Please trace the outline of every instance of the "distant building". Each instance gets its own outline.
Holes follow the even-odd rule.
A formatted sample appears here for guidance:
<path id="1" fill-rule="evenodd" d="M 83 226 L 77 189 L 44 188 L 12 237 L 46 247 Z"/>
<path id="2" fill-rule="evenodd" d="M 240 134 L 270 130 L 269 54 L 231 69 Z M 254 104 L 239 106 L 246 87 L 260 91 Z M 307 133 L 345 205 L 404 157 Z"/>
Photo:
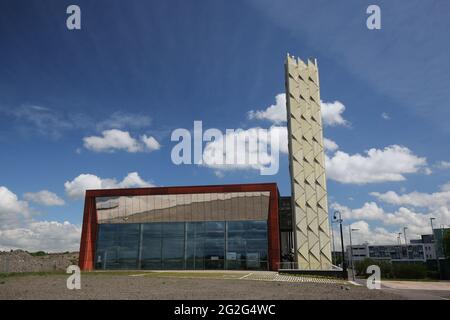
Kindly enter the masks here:
<path id="1" fill-rule="evenodd" d="M 433 235 L 429 234 L 425 235 L 421 235 L 421 239 L 414 239 L 410 240 L 411 244 L 423 244 L 424 246 L 425 259 L 428 261 L 431 260 L 435 260 L 436 258 L 436 253 Z"/>
<path id="2" fill-rule="evenodd" d="M 437 229 L 437 228 L 433 230 L 433 234 L 435 241 L 437 256 L 438 254 L 439 259 L 445 259 L 446 253 L 445 255 L 443 244 L 443 238 L 446 232 L 450 231 L 450 228 L 441 228 Z"/>
<path id="3" fill-rule="evenodd" d="M 403 263 L 426 262 L 425 247 L 423 243 L 411 243 L 407 245 L 371 245 L 367 244 L 359 245 L 353 245 L 351 249 L 348 245 L 345 251 L 350 262 L 352 258 L 354 262 L 364 260 L 365 258 L 369 258 L 394 263 Z"/>

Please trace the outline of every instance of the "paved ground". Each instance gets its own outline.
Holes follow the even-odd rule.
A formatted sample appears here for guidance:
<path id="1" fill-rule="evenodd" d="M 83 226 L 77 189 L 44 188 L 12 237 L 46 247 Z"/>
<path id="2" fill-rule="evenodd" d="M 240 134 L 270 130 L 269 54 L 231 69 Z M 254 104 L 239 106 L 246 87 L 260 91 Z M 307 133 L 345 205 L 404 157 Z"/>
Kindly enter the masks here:
<path id="1" fill-rule="evenodd" d="M 437 282 L 405 281 L 382 281 L 382 290 L 400 295 L 404 298 L 407 299 L 434 300 L 450 300 L 450 282 L 447 281 Z"/>
<path id="2" fill-rule="evenodd" d="M 392 293 L 398 295 L 403 299 L 412 300 L 450 300 L 450 281 L 407 281 L 409 280 L 404 281 L 382 280 L 381 285 L 381 291 L 386 292 Z M 362 286 L 365 286 L 365 279 L 357 279 L 356 282 Z"/>
<path id="3" fill-rule="evenodd" d="M 399 295 L 381 290 L 369 290 L 362 286 L 355 286 L 339 280 L 319 279 L 304 277 L 280 276 L 275 273 L 263 272 L 162 272 L 110 273 L 111 272 L 82 274 L 81 282 L 82 290 L 67 290 L 66 285 L 67 275 L 57 274 L 40 276 L 36 275 L 0 277 L 0 299 L 190 299 L 194 300 L 221 299 L 352 299 L 401 299 Z"/>

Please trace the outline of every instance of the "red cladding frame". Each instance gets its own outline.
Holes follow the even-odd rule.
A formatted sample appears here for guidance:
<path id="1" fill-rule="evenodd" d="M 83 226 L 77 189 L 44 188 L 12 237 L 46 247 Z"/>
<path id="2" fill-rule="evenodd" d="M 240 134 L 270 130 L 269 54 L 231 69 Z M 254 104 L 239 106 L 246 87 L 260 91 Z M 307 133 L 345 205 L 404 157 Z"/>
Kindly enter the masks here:
<path id="1" fill-rule="evenodd" d="M 79 267 L 85 271 L 90 271 L 94 269 L 94 262 L 95 246 L 98 228 L 96 206 L 95 198 L 107 196 L 130 196 L 153 195 L 187 194 L 198 193 L 214 193 L 270 191 L 270 196 L 268 222 L 268 239 L 269 269 L 277 272 L 280 259 L 280 242 L 278 209 L 279 195 L 276 183 L 264 183 L 260 184 L 245 184 L 223 185 L 201 186 L 165 187 L 141 188 L 119 189 L 86 190 L 82 232 L 79 256 Z"/>

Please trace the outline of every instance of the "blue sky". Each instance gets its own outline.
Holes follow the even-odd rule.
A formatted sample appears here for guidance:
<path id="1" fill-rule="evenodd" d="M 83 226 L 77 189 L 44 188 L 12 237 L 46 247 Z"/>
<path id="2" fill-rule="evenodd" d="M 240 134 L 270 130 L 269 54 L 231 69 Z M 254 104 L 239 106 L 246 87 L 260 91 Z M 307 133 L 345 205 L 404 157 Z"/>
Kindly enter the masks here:
<path id="1" fill-rule="evenodd" d="M 450 89 L 450 44 L 448 40 L 450 3 L 442 1 L 345 1 L 245 1 L 15 1 L 7 0 L 0 3 L 0 191 L 0 248 L 18 247 L 50 250 L 77 249 L 84 200 L 76 196 L 85 183 L 104 186 L 225 184 L 276 181 L 283 196 L 290 193 L 287 155 L 281 153 L 279 174 L 261 177 L 258 170 L 229 168 L 224 170 L 193 165 L 173 165 L 170 156 L 174 144 L 169 137 L 175 128 L 193 129 L 193 120 L 202 120 L 204 128 L 233 129 L 267 128 L 286 125 L 263 115 L 250 119 L 248 111 L 263 111 L 276 103 L 275 97 L 284 92 L 284 61 L 287 53 L 306 59 L 313 56 L 318 59 L 322 100 L 331 113 L 323 134 L 338 145 L 338 149 L 327 150 L 330 212 L 338 207 L 343 212 L 347 223 L 354 223 L 361 229 L 359 241 L 396 242 L 395 233 L 406 225 L 412 236 L 429 231 L 428 218 L 433 215 L 441 224 L 450 224 Z M 106 130 L 117 130 L 126 143 L 134 143 L 134 149 L 109 145 L 102 149 L 86 142 L 86 138 L 98 137 L 97 142 L 104 143 Z M 81 9 L 81 30 L 67 30 L 66 7 L 76 3 Z M 381 30 L 368 30 L 366 9 L 370 3 L 381 7 Z M 157 142 L 147 146 L 142 141 L 143 134 Z M 332 122 L 337 117 L 344 119 L 343 123 Z M 81 174 L 90 175 L 76 181 Z"/>

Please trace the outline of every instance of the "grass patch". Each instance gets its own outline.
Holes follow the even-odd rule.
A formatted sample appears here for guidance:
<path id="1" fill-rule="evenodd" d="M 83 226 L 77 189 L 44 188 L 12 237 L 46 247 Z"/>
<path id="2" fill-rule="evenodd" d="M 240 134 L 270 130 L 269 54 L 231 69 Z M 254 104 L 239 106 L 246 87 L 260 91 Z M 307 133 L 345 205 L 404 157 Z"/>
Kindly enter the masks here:
<path id="1" fill-rule="evenodd" d="M 36 252 L 28 252 L 31 256 L 35 257 L 46 256 L 49 254 L 43 251 L 38 251 Z"/>
<path id="2" fill-rule="evenodd" d="M 144 271 L 140 270 L 130 271 L 124 271 L 115 270 L 111 271 L 97 271 L 85 272 L 81 275 L 94 276 L 135 276 L 163 278 L 171 277 L 172 278 L 194 278 L 201 279 L 199 278 L 212 279 L 237 279 L 248 273 L 243 272 L 241 273 L 214 272 L 184 272 L 162 271 Z"/>

